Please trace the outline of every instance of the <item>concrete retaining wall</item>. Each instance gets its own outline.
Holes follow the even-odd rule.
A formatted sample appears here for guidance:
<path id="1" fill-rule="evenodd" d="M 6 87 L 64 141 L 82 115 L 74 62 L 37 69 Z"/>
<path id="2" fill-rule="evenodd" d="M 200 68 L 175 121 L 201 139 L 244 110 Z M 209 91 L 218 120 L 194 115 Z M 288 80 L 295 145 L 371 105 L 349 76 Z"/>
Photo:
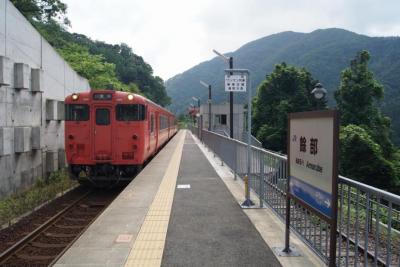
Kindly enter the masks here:
<path id="1" fill-rule="evenodd" d="M 64 113 L 62 107 L 65 96 L 74 92 L 86 91 L 90 89 L 88 81 L 76 73 L 8 0 L 0 0 L 0 198 L 25 189 L 34 183 L 35 179 L 47 176 L 51 170 L 55 170 L 65 167 L 64 144 Z"/>

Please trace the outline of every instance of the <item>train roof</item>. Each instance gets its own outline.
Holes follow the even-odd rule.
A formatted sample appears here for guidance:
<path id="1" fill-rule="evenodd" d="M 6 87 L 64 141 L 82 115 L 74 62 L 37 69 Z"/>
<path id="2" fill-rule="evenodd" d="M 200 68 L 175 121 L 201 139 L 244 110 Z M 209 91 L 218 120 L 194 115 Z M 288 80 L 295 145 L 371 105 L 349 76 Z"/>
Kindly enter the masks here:
<path id="1" fill-rule="evenodd" d="M 66 101 L 71 101 L 71 96 L 74 94 L 78 94 L 83 98 L 91 98 L 94 93 L 110 93 L 114 95 L 116 96 L 114 97 L 122 97 L 130 95 L 134 95 L 134 98 L 136 102 L 142 102 L 143 104 L 148 103 L 149 103 L 159 108 L 172 115 L 174 115 L 173 113 L 165 108 L 145 97 L 141 95 L 129 92 L 119 91 L 108 89 L 92 89 L 91 91 L 75 93 L 71 94 L 66 97 Z"/>

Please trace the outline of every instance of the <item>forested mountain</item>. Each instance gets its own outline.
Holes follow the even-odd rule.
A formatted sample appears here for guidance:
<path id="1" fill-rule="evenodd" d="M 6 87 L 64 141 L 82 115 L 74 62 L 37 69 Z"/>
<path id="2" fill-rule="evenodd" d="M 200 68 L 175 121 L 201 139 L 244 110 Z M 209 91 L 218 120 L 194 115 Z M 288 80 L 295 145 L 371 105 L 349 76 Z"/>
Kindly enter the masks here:
<path id="1" fill-rule="evenodd" d="M 89 80 L 91 87 L 95 89 L 100 89 L 111 86 L 115 89 L 133 92 L 143 94 L 155 102 L 164 106 L 170 104 L 170 98 L 167 96 L 163 80 L 159 77 L 153 75 L 152 67 L 144 61 L 142 57 L 136 55 L 128 45 L 123 43 L 119 44 L 110 44 L 100 41 L 95 41 L 84 35 L 77 33 L 71 33 L 67 30 L 71 22 L 66 18 L 67 6 L 60 0 L 11 0 L 14 5 L 19 9 L 32 24 L 46 39 L 64 58 L 71 66 L 76 71 L 81 75 Z"/>
<path id="2" fill-rule="evenodd" d="M 122 89 L 141 93 L 148 97 L 155 102 L 164 106 L 170 103 L 169 97 L 167 96 L 163 80 L 159 77 L 153 75 L 152 67 L 143 60 L 143 58 L 133 53 L 132 49 L 126 44 L 110 44 L 100 41 L 94 41 L 85 35 L 66 31 L 63 28 L 48 24 L 36 23 L 37 27 L 51 44 L 53 45 L 76 70 L 80 74 L 88 78 L 91 82 L 93 88 L 103 88 L 109 84 L 113 85 L 115 89 Z M 104 68 L 97 69 L 96 67 L 92 69 L 85 64 L 82 57 L 82 50 L 87 52 L 91 55 L 100 56 L 102 61 L 109 64 L 113 64 L 112 70 L 114 71 L 117 82 L 105 80 L 97 75 L 90 77 L 94 69 L 101 73 L 105 71 Z"/>
<path id="3" fill-rule="evenodd" d="M 317 30 L 310 33 L 284 32 L 265 37 L 246 44 L 234 52 L 225 54 L 234 57 L 234 68 L 246 68 L 250 70 L 254 95 L 258 86 L 273 69 L 275 65 L 283 62 L 300 67 L 304 67 L 317 79 L 321 82 L 328 91 L 328 105 L 332 106 L 336 105 L 333 95 L 339 84 L 341 71 L 349 65 L 350 61 L 359 50 L 368 50 L 371 56 L 370 67 L 378 81 L 383 84 L 385 92 L 384 99 L 380 104 L 384 113 L 391 117 L 394 131 L 393 138 L 396 144 L 400 144 L 400 117 L 395 115 L 400 112 L 400 50 L 400 37 L 369 37 L 341 29 L 332 29 Z M 226 63 L 219 58 L 213 58 L 212 60 L 204 62 L 166 81 L 167 93 L 173 99 L 171 109 L 178 113 L 184 112 L 191 101 L 192 96 L 201 97 L 202 102 L 206 101 L 208 91 L 199 83 L 199 79 L 213 85 L 213 102 L 228 102 L 228 95 L 224 91 L 224 71 L 227 67 Z M 245 102 L 245 96 L 238 94 L 234 97 L 236 102 Z"/>

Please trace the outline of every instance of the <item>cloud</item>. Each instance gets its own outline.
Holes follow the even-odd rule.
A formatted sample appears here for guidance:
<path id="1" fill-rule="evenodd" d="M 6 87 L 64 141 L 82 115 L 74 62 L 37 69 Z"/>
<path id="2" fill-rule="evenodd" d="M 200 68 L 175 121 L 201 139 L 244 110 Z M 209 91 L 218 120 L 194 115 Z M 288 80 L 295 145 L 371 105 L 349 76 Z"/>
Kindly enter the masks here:
<path id="1" fill-rule="evenodd" d="M 94 1 L 64 0 L 68 5 L 68 15 L 72 22 L 72 30 L 87 35 L 92 38 L 112 43 L 126 43 L 132 47 L 135 53 L 141 56 L 153 67 L 155 74 L 166 79 L 214 56 L 211 50 L 214 48 L 223 52 L 234 51 L 244 44 L 267 35 L 287 30 L 309 32 L 319 28 L 340 27 L 360 33 L 375 36 L 400 35 L 400 16 L 396 14 L 400 7 L 400 1 L 394 0 L 379 1 L 367 0 L 323 0 L 319 1 L 303 0 L 294 1 L 288 0 L 204 0 L 200 1 L 190 0 L 148 0 L 144 1 L 136 0 L 98 0 Z"/>

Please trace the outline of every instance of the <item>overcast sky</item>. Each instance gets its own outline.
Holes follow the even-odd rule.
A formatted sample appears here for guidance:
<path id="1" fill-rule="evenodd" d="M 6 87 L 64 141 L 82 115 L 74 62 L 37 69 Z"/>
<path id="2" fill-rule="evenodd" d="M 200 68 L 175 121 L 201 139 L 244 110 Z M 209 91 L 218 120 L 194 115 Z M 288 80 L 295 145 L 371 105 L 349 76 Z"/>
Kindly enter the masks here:
<path id="1" fill-rule="evenodd" d="M 68 5 L 68 16 L 72 23 L 71 31 L 85 34 L 93 39 L 105 41 L 111 43 L 126 43 L 132 47 L 134 52 L 144 58 L 153 68 L 155 74 L 160 76 L 165 80 L 205 60 L 211 59 L 214 55 L 211 49 L 216 49 L 222 52 L 234 51 L 247 42 L 275 33 L 283 31 L 289 31 L 309 32 L 319 28 L 339 27 L 371 36 L 400 36 L 400 0 L 256 0 L 101 0 L 64 0 Z"/>

